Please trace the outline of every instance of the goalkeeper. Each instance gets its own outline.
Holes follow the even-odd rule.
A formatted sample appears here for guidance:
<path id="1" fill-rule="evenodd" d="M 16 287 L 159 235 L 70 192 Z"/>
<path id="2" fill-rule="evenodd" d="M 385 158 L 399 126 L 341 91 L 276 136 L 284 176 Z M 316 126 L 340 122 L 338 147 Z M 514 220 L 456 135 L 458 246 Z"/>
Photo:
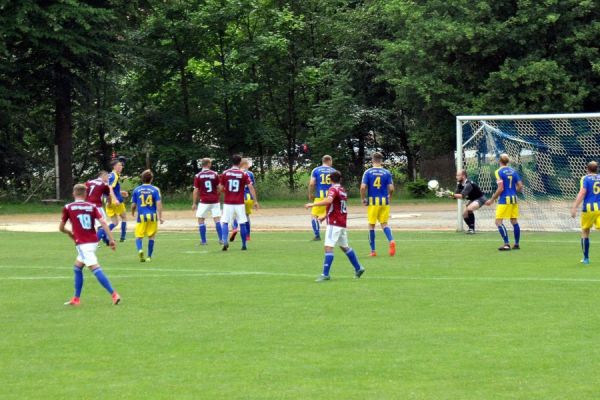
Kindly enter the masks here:
<path id="1" fill-rule="evenodd" d="M 456 176 L 457 182 L 457 186 L 455 193 L 451 193 L 449 197 L 456 199 L 463 199 L 467 200 L 466 207 L 463 213 L 463 218 L 468 227 L 467 234 L 475 234 L 475 216 L 474 211 L 475 211 L 484 205 L 487 199 L 477 184 L 468 178 L 466 170 L 459 170 Z"/>

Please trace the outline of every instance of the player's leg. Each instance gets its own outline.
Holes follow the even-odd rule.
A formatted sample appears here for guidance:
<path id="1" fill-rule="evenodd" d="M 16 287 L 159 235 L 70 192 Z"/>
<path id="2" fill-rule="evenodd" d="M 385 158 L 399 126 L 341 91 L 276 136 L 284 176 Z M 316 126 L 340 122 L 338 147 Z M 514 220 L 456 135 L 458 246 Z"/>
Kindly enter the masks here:
<path id="1" fill-rule="evenodd" d="M 106 234 L 102 226 L 99 226 L 97 230 L 97 235 L 98 241 L 104 241 L 107 245 L 108 243 L 108 239 L 104 239 L 106 238 Z M 102 216 L 105 220 L 108 220 L 105 210 L 101 207 L 97 207 L 98 210 Z"/>
<path id="2" fill-rule="evenodd" d="M 481 203 L 480 202 L 476 200 L 468 204 L 463 215 L 465 217 L 465 221 L 467 224 L 469 230 L 468 232 L 472 234 L 475 233 L 475 211 L 481 207 Z"/>
<path id="3" fill-rule="evenodd" d="M 311 212 L 311 223 L 314 235 L 313 240 L 317 241 L 321 241 L 320 232 L 320 219 L 325 213 L 325 207 L 319 206 L 315 206 L 317 207 L 312 207 Z M 322 199 L 315 198 L 314 203 L 321 201 Z"/>
<path id="4" fill-rule="evenodd" d="M 520 226 L 518 222 L 519 213 L 518 204 L 513 204 L 512 206 L 511 217 L 511 224 L 513 225 L 514 241 L 513 249 L 516 250 L 520 249 L 520 237 L 521 235 Z"/>
<path id="5" fill-rule="evenodd" d="M 111 231 L 117 226 L 118 222 L 118 216 L 115 210 L 115 206 L 109 205 L 106 207 L 107 215 L 110 219 L 111 223 L 109 225 L 109 230 Z"/>
<path id="6" fill-rule="evenodd" d="M 367 216 L 369 231 L 369 238 L 370 252 L 369 257 L 376 257 L 376 234 L 375 229 L 377 221 L 377 206 L 369 205 L 367 208 Z"/>
<path id="7" fill-rule="evenodd" d="M 98 262 L 96 255 L 97 244 L 85 244 L 80 246 L 83 257 L 83 263 L 88 266 L 100 284 L 111 294 L 113 302 L 115 305 L 119 303 L 121 299 L 117 292 L 113 288 L 109 280 L 102 270 Z"/>
<path id="8" fill-rule="evenodd" d="M 236 218 L 238 222 L 239 226 L 242 244 L 242 251 L 247 249 L 246 245 L 247 239 L 247 227 L 246 222 L 247 222 L 245 210 L 245 205 L 236 205 Z"/>
<path id="9" fill-rule="evenodd" d="M 147 221 L 140 221 L 136 223 L 135 230 L 135 239 L 136 247 L 140 261 L 141 263 L 146 261 L 144 254 L 143 247 L 143 239 L 146 234 L 146 227 Z"/>
<path id="10" fill-rule="evenodd" d="M 504 227 L 503 221 L 505 218 L 510 218 L 510 215 L 507 217 L 505 215 L 510 213 L 510 210 L 506 210 L 509 205 L 502 204 L 498 204 L 496 211 L 496 218 L 495 223 L 500 234 L 502 238 L 504 245 L 497 250 L 504 251 L 511 250 L 509 242 L 508 233 L 505 226 Z"/>
<path id="11" fill-rule="evenodd" d="M 245 201 L 245 212 L 247 221 L 246 224 L 246 241 L 249 241 L 250 239 L 251 226 L 250 221 L 250 215 L 252 214 L 252 210 L 254 205 L 254 201 L 252 199 L 248 198 Z"/>
<path id="12" fill-rule="evenodd" d="M 581 243 L 583 255 L 583 259 L 580 261 L 585 264 L 589 264 L 589 254 L 590 242 L 589 240 L 590 228 L 586 228 L 588 229 L 582 229 L 581 239 Z"/>
<path id="13" fill-rule="evenodd" d="M 222 250 L 227 251 L 229 244 L 228 239 L 229 223 L 231 219 L 231 215 L 232 211 L 231 209 L 232 205 L 224 204 L 223 207 L 223 215 L 221 219 L 221 225 L 222 233 L 221 237 L 223 241 L 223 246 Z"/>
<path id="14" fill-rule="evenodd" d="M 122 207 L 120 215 L 121 221 L 121 231 L 120 242 L 124 242 L 126 238 L 127 222 L 127 216 L 125 206 L 122 202 L 119 207 Z"/>
<path id="15" fill-rule="evenodd" d="M 361 265 L 353 249 L 349 246 L 348 242 L 347 231 L 345 228 L 341 228 L 342 230 L 337 243 L 344 252 L 352 265 L 355 271 L 355 277 L 360 279 L 365 270 Z"/>
<path id="16" fill-rule="evenodd" d="M 330 280 L 330 271 L 332 264 L 334 260 L 334 249 L 340 232 L 335 230 L 335 226 L 328 225 L 326 229 L 325 237 L 324 250 L 324 259 L 323 263 L 322 274 L 317 278 L 316 282 L 321 282 Z"/>
<path id="17" fill-rule="evenodd" d="M 393 237 L 391 229 L 388 225 L 390 213 L 390 205 L 386 206 L 380 206 L 380 210 L 379 210 L 377 218 L 387 239 L 389 243 L 389 255 L 394 256 L 396 252 L 396 246 L 395 241 Z"/>
<path id="18" fill-rule="evenodd" d="M 212 215 L 214 222 L 215 222 L 216 230 L 218 236 L 218 240 L 221 245 L 223 244 L 224 240 L 223 235 L 222 237 L 221 216 L 222 214 L 220 205 L 221 204 L 217 203 L 210 206 L 209 209 Z"/>
<path id="19" fill-rule="evenodd" d="M 67 305 L 71 305 L 76 306 L 80 304 L 80 298 L 83 286 L 84 278 L 83 273 L 84 263 L 80 260 L 80 256 L 79 254 L 73 266 L 74 276 L 74 294 L 72 298 L 64 304 Z M 79 253 L 79 248 L 77 252 Z"/>
<path id="20" fill-rule="evenodd" d="M 147 222 L 146 227 L 145 234 L 148 238 L 148 251 L 147 255 L 146 262 L 151 262 L 153 255 L 155 243 L 155 239 L 158 228 L 158 221 L 154 220 L 156 221 L 151 221 Z"/>
<path id="21" fill-rule="evenodd" d="M 205 245 L 207 244 L 206 233 L 207 231 L 205 223 L 205 218 L 198 218 L 198 226 L 201 244 L 201 245 Z"/>

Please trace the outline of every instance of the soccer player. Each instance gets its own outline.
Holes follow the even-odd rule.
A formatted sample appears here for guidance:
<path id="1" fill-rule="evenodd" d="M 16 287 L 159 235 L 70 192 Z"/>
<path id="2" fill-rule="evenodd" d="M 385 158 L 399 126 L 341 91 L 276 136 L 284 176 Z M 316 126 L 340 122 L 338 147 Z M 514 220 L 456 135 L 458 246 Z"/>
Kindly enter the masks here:
<path id="1" fill-rule="evenodd" d="M 198 219 L 199 230 L 201 245 L 206 245 L 207 241 L 205 220 L 209 213 L 213 217 L 216 227 L 219 243 L 223 244 L 222 230 L 220 222 L 221 212 L 219 201 L 220 196 L 218 187 L 220 182 L 219 175 L 215 171 L 211 170 L 212 160 L 208 158 L 201 159 L 202 170 L 194 177 L 193 205 L 191 209 L 196 210 L 196 216 Z"/>
<path id="2" fill-rule="evenodd" d="M 75 242 L 78 255 L 77 255 L 73 270 L 74 270 L 75 291 L 74 296 L 64 305 L 71 305 L 76 306 L 80 304 L 80 298 L 83 286 L 83 269 L 86 265 L 92 272 L 100 284 L 111 294 L 113 303 L 116 306 L 121 300 L 120 296 L 112 287 L 110 282 L 102 270 L 97 260 L 96 253 L 98 242 L 94 225 L 95 220 L 98 220 L 108 236 L 110 247 L 115 251 L 116 245 L 111 232 L 108 228 L 107 224 L 97 207 L 93 204 L 85 201 L 86 193 L 86 186 L 83 184 L 76 184 L 73 189 L 74 202 L 68 204 L 63 208 L 61 221 L 59 227 L 59 231 L 66 234 Z M 72 230 L 68 230 L 65 226 L 67 221 L 70 221 Z"/>
<path id="3" fill-rule="evenodd" d="M 140 261 L 143 262 L 150 262 L 154 250 L 155 238 L 158 228 L 158 222 L 164 223 L 162 216 L 162 203 L 160 190 L 151 184 L 153 180 L 153 173 L 149 170 L 144 170 L 141 175 L 142 184 L 134 189 L 132 196 L 132 202 L 131 213 L 134 217 L 137 210 L 137 217 L 135 230 L 136 244 Z M 148 257 L 144 258 L 143 245 L 143 238 L 148 236 Z"/>
<path id="4" fill-rule="evenodd" d="M 323 200 L 316 202 L 305 204 L 305 208 L 324 207 L 328 210 L 326 212 L 327 224 L 326 235 L 324 244 L 325 254 L 323 268 L 323 272 L 316 281 L 321 282 L 330 280 L 330 269 L 334 259 L 334 249 L 337 244 L 345 253 L 355 270 L 355 278 L 360 278 L 365 270 L 361 265 L 353 249 L 349 247 L 347 233 L 347 195 L 346 191 L 341 185 L 341 174 L 337 171 L 332 171 L 329 177 L 332 184 Z"/>
<path id="5" fill-rule="evenodd" d="M 107 205 L 106 208 L 107 216 L 111 219 L 111 223 L 109 226 L 110 230 L 114 229 L 118 223 L 120 217 L 121 221 L 121 231 L 120 242 L 124 242 L 126 238 L 127 219 L 126 210 L 123 198 L 128 196 L 128 192 L 120 190 L 120 177 L 124 166 L 122 161 L 117 159 L 110 162 L 113 169 L 109 176 L 109 185 L 113 190 L 114 196 Z"/>
<path id="6" fill-rule="evenodd" d="M 244 196 L 245 188 L 248 188 L 255 202 L 254 207 L 259 208 L 259 204 L 255 190 L 248 174 L 240 169 L 241 158 L 238 154 L 232 157 L 232 166 L 229 170 L 224 171 L 220 178 L 219 190 L 224 193 L 224 201 L 222 223 L 222 239 L 224 240 L 223 251 L 227 251 L 229 246 L 228 235 L 229 224 L 237 219 L 240 225 L 242 245 L 242 250 L 247 250 L 246 243 L 247 232 L 246 231 L 246 224 L 247 220 L 245 211 Z"/>
<path id="7" fill-rule="evenodd" d="M 246 230 L 247 236 L 246 240 L 249 241 L 250 239 L 251 228 L 250 217 L 254 204 L 254 199 L 251 194 L 248 186 L 247 186 L 244 193 L 244 201 L 247 220 L 246 225 Z M 250 164 L 250 160 L 244 157 L 241 162 L 240 167 L 249 177 L 255 190 L 256 190 L 256 181 L 253 172 L 249 170 Z"/>
<path id="8" fill-rule="evenodd" d="M 455 199 L 463 199 L 467 200 L 466 207 L 463 213 L 463 218 L 468 227 L 467 234 L 475 234 L 475 216 L 474 212 L 485 204 L 487 199 L 477 184 L 468 178 L 467 171 L 465 170 L 461 170 L 456 173 L 457 185 L 455 192 L 449 196 Z"/>
<path id="9" fill-rule="evenodd" d="M 312 170 L 308 186 L 308 198 L 309 202 L 319 203 L 324 200 L 330 187 L 331 187 L 330 174 L 336 171 L 332 166 L 332 157 L 326 154 L 322 159 L 322 165 Z M 321 239 L 320 234 L 320 222 L 325 219 L 326 210 L 326 206 L 313 206 L 311 214 L 312 216 L 312 227 L 314 235 L 313 240 L 318 241 Z"/>
<path id="10" fill-rule="evenodd" d="M 375 233 L 375 227 L 378 221 L 389 243 L 389 255 L 394 256 L 396 252 L 395 242 L 390 228 L 388 224 L 390 213 L 390 198 L 394 191 L 394 185 L 392 176 L 390 172 L 382 166 L 383 160 L 383 155 L 377 152 L 372 155 L 372 161 L 373 167 L 366 170 L 363 175 L 360 190 L 361 201 L 368 209 L 369 240 L 371 251 L 370 256 L 376 256 Z"/>
<path id="11" fill-rule="evenodd" d="M 98 209 L 105 220 L 107 219 L 105 211 L 103 208 L 103 199 L 109 196 L 114 197 L 112 189 L 108 183 L 108 172 L 104 171 L 100 171 L 97 178 L 90 180 L 85 183 L 86 189 L 86 201 L 95 205 Z M 99 227 L 97 233 L 98 241 L 103 240 L 108 246 L 108 239 L 102 227 Z"/>
<path id="12" fill-rule="evenodd" d="M 498 185 L 497 189 L 490 199 L 485 202 L 486 205 L 492 205 L 498 198 L 498 204 L 496 210 L 496 218 L 495 223 L 505 244 L 497 250 L 503 251 L 507 251 L 511 250 L 508 233 L 503 223 L 503 219 L 510 219 L 514 233 L 514 244 L 512 248 L 514 250 L 520 249 L 520 227 L 518 222 L 519 210 L 517 202 L 517 192 L 522 192 L 523 184 L 521 179 L 516 170 L 508 166 L 510 160 L 508 155 L 503 153 L 499 159 L 500 168 L 495 173 Z"/>
<path id="13" fill-rule="evenodd" d="M 581 178 L 580 185 L 580 190 L 573 204 L 571 211 L 571 216 L 575 219 L 578 206 L 583 202 L 581 221 L 581 245 L 583 253 L 583 259 L 580 261 L 585 265 L 589 264 L 589 249 L 590 245 L 589 238 L 590 230 L 594 225 L 596 229 L 600 229 L 600 176 L 598 173 L 598 163 L 594 161 L 588 163 L 587 168 L 587 175 Z"/>

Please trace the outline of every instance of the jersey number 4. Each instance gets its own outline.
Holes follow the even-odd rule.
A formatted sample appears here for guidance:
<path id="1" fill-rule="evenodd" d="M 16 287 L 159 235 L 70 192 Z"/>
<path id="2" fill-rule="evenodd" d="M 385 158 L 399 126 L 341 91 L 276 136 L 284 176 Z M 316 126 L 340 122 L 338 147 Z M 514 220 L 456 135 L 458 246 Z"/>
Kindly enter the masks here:
<path id="1" fill-rule="evenodd" d="M 379 176 L 377 177 L 376 177 L 373 183 L 373 187 L 377 188 L 378 189 L 382 188 L 381 187 L 381 177 Z"/>

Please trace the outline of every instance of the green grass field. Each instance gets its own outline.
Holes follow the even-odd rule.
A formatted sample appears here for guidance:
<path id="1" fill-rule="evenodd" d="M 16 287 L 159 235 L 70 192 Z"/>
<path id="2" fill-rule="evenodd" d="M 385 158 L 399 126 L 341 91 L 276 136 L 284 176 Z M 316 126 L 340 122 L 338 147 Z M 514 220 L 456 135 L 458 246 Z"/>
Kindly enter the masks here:
<path id="1" fill-rule="evenodd" d="M 332 271 L 332 282 L 315 283 L 322 261 L 322 244 L 308 241 L 309 233 L 254 233 L 249 252 L 238 251 L 238 242 L 225 254 L 214 242 L 206 247 L 197 246 L 195 233 L 159 234 L 153 263 L 138 263 L 133 241 L 122 244 L 115 253 L 103 247 L 98 252 L 101 264 L 124 301 L 117 307 L 87 270 L 81 306 L 75 309 L 61 305 L 72 295 L 72 262 L 76 251 L 65 236 L 57 234 L 0 233 L 0 307 L 2 318 L 0 334 L 0 399 L 130 399 L 581 399 L 598 397 L 600 354 L 600 247 L 592 242 L 591 266 L 581 267 L 577 234 L 523 234 L 523 250 L 499 254 L 497 233 L 480 234 L 473 237 L 452 233 L 396 233 L 400 253 L 395 257 L 367 258 L 366 232 L 351 232 L 350 239 L 367 271 L 361 280 L 354 280 L 352 267 L 338 249 Z M 379 235 L 380 253 L 384 254 L 383 235 Z"/>

